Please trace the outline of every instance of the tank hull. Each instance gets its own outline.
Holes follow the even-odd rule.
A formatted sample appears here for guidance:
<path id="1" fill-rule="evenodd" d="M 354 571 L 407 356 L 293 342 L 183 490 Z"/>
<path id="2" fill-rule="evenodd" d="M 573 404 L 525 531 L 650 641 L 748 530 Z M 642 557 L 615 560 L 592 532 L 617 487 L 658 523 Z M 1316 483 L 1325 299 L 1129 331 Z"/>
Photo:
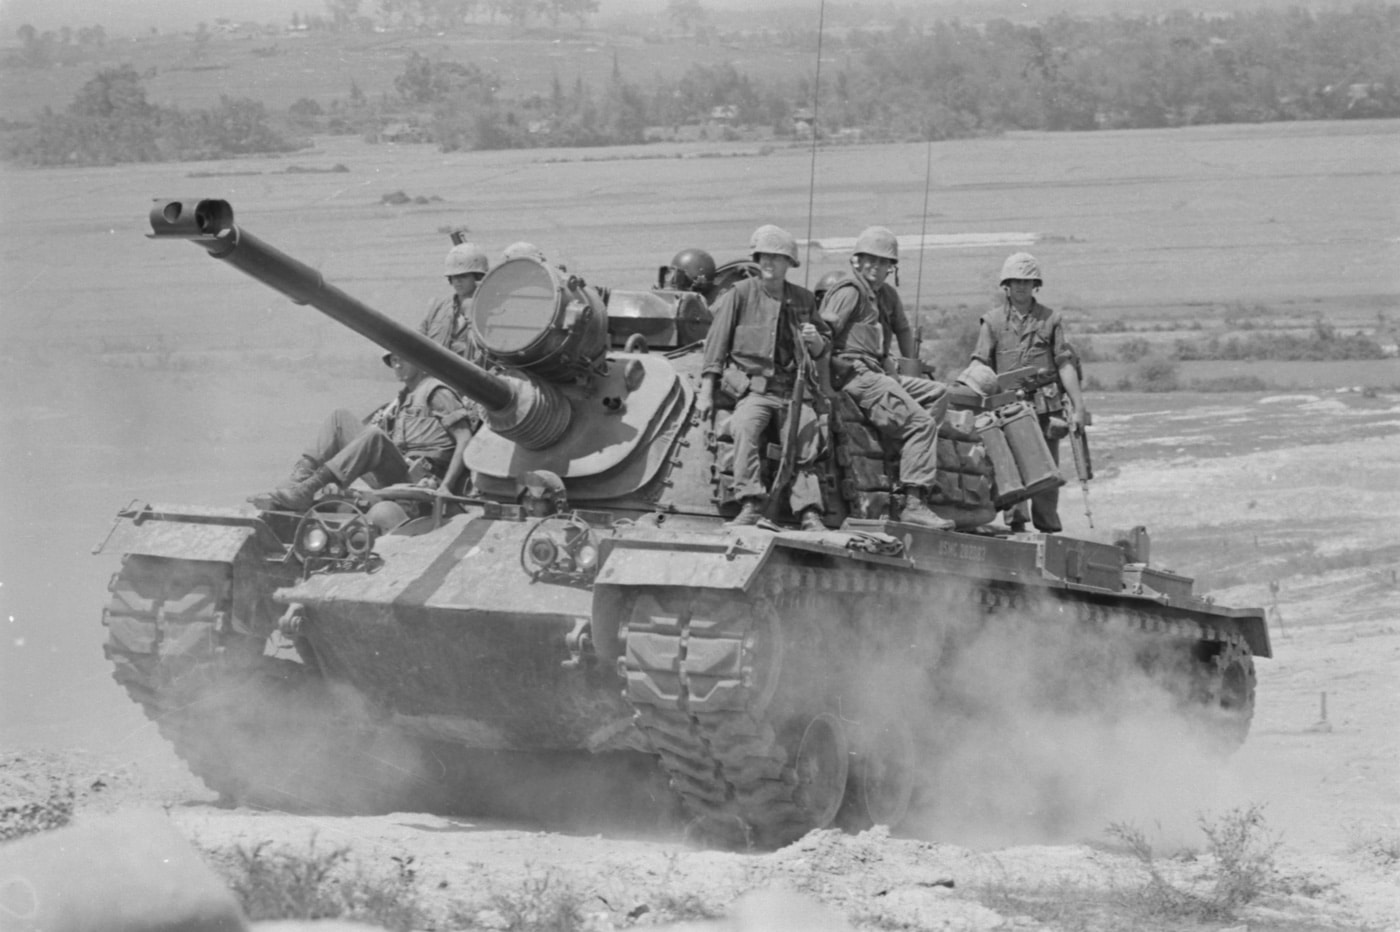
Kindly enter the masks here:
<path id="1" fill-rule="evenodd" d="M 897 824 L 924 786 L 919 776 L 938 755 L 938 721 L 967 713 L 947 682 L 956 659 L 984 637 L 1080 644 L 1156 676 L 1227 753 L 1246 735 L 1254 701 L 1253 655 L 1270 652 L 1261 615 L 1146 587 L 1117 547 L 1055 535 L 1002 536 L 854 521 L 825 534 L 728 529 L 714 521 L 639 522 L 603 528 L 602 567 L 589 587 L 529 580 L 519 552 L 536 519 L 489 517 L 473 509 L 419 534 L 386 536 L 376 543 L 377 571 L 298 575 L 276 538 L 239 513 L 181 521 L 169 511 L 126 521 L 120 544 L 133 549 L 112 584 L 107 651 L 117 678 L 205 782 L 231 801 L 286 809 L 355 812 L 410 808 L 540 814 L 521 800 L 521 785 L 540 795 L 548 774 L 607 772 L 616 812 L 666 819 L 666 796 L 678 803 L 700 836 L 726 845 L 772 847 L 823 825 Z"/>

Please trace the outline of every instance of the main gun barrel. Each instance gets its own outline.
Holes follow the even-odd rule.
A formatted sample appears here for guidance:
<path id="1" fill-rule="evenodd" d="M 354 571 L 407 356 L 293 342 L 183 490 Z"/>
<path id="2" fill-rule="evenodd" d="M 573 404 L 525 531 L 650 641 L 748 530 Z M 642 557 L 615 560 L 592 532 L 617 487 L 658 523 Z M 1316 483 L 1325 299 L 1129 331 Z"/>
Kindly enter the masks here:
<path id="1" fill-rule="evenodd" d="M 153 239 L 186 238 L 217 258 L 284 294 L 297 304 L 309 305 L 439 379 L 462 394 L 482 404 L 494 430 L 528 448 L 539 449 L 554 443 L 569 427 L 571 410 L 566 399 L 551 385 L 497 375 L 466 360 L 419 333 L 405 327 L 324 280 L 320 272 L 274 248 L 235 224 L 230 203 L 215 199 L 158 199 L 149 214 Z"/>

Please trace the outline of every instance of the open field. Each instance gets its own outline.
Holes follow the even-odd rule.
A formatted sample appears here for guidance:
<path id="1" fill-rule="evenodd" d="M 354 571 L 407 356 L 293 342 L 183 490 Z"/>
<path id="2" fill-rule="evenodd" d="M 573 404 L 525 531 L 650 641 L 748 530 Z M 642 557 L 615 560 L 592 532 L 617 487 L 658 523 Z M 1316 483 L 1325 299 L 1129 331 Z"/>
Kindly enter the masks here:
<path id="1" fill-rule="evenodd" d="M 491 251 L 524 237 L 598 283 L 642 288 L 680 246 L 703 245 L 724 259 L 740 254 L 754 225 L 773 220 L 805 235 L 808 152 L 734 147 L 444 155 L 425 148 L 367 147 L 354 140 L 322 140 L 316 150 L 276 159 L 56 171 L 0 171 L 0 444 L 0 626 L 0 747 L 64 751 L 74 776 L 106 775 L 84 810 L 168 803 L 183 831 L 211 847 L 265 840 L 298 845 L 313 831 L 382 864 L 392 855 L 417 857 L 426 883 L 475 903 L 550 869 L 612 903 L 617 928 L 639 903 L 674 903 L 692 894 L 721 911 L 748 885 L 788 885 L 824 901 L 865 928 L 920 927 L 1086 929 L 1127 927 L 1073 913 L 1030 921 L 1026 897 L 1075 893 L 1067 882 L 1140 883 L 1132 860 L 1103 842 L 1109 819 L 1130 818 L 1169 850 L 1202 848 L 1195 817 L 1256 801 L 1283 838 L 1278 887 L 1241 919 L 1251 929 L 1391 929 L 1400 925 L 1393 853 L 1400 834 L 1400 755 L 1392 714 L 1400 695 L 1400 621 L 1396 615 L 1400 396 L 1334 392 L 1167 395 L 1095 394 L 1093 529 L 1072 485 L 1061 498 L 1068 533 L 1103 537 L 1113 527 L 1148 524 L 1158 564 L 1205 577 L 1220 602 L 1270 606 L 1276 658 L 1260 661 L 1259 705 L 1252 738 L 1224 769 L 1149 774 L 1125 758 L 1116 809 L 1080 813 L 1072 834 L 1041 847 L 1013 819 L 990 841 L 953 833 L 931 839 L 819 836 L 764 857 L 690 850 L 681 840 L 600 840 L 528 825 L 479 824 L 414 814 L 337 820 L 216 809 L 108 675 L 99 618 L 115 559 L 87 554 L 129 499 L 229 505 L 281 478 L 316 419 L 333 406 L 369 409 L 393 390 L 369 345 L 185 245 L 145 241 L 151 196 L 226 196 L 248 230 L 322 270 L 328 279 L 408 324 L 440 289 L 446 227 L 465 222 Z M 1293 125 L 979 140 L 936 145 L 928 233 L 1035 231 L 1048 278 L 1044 299 L 1077 317 L 1202 320 L 1244 301 L 1286 316 L 1315 311 L 1339 326 L 1363 326 L 1400 305 L 1400 122 Z M 820 153 L 813 235 L 848 236 L 872 221 L 918 232 L 925 148 L 891 145 Z M 1004 249 L 931 250 L 924 259 L 921 302 L 978 313 Z M 1210 862 L 1182 854 L 1169 867 L 1185 883 Z M 395 189 L 443 201 L 397 207 L 379 202 Z M 901 292 L 913 301 L 919 261 L 905 259 Z M 816 255 L 805 272 L 814 279 L 844 258 Z M 289 165 L 327 168 L 342 162 L 349 172 L 286 174 Z M 1330 730 L 1317 729 L 1320 692 L 1329 694 Z M 1220 928 L 1186 921 L 1138 928 Z M 948 873 L 957 891 L 929 886 Z"/>

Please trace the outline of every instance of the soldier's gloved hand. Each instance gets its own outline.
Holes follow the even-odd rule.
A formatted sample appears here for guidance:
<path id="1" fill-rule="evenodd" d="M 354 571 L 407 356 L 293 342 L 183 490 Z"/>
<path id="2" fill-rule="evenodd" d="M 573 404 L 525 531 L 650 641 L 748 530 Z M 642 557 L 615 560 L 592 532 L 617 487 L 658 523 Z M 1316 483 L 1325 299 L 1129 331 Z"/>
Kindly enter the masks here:
<path id="1" fill-rule="evenodd" d="M 825 344 L 824 339 L 813 323 L 806 323 L 801 326 L 800 334 L 810 353 L 817 354 L 822 350 Z"/>
<path id="2" fill-rule="evenodd" d="M 1086 425 L 1085 412 L 1081 406 L 1077 405 L 1070 410 L 1072 425 L 1072 429 L 1077 432 L 1082 430 Z"/>
<path id="3" fill-rule="evenodd" d="M 435 490 L 440 487 L 440 479 L 432 475 L 428 475 L 419 479 L 416 483 L 418 487 Z"/>
<path id="4" fill-rule="evenodd" d="M 714 405 L 713 392 L 713 384 L 707 380 L 702 385 L 697 394 L 696 401 L 696 410 L 698 415 L 702 418 L 707 417 L 712 410 Z"/>

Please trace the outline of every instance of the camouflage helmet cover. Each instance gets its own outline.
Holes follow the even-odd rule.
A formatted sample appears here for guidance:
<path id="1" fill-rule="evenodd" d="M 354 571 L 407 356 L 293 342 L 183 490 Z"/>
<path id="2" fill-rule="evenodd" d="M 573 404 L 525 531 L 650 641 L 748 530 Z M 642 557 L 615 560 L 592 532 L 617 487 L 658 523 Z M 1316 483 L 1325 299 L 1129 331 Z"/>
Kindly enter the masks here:
<path id="1" fill-rule="evenodd" d="M 999 285 L 1004 286 L 1009 280 L 1032 280 L 1037 287 L 1042 285 L 1042 277 L 1037 260 L 1030 253 L 1020 252 L 1008 257 L 1003 264 L 999 278 Z"/>
<path id="2" fill-rule="evenodd" d="M 543 263 L 548 263 L 544 253 L 534 244 L 524 241 L 518 241 L 507 247 L 502 254 L 502 262 L 508 261 L 519 258 L 531 258 Z"/>
<path id="3" fill-rule="evenodd" d="M 761 226 L 753 232 L 750 243 L 750 251 L 753 255 L 766 254 L 782 255 L 790 260 L 794 268 L 800 267 L 796 240 L 792 235 L 782 228 L 770 224 Z"/>
<path id="4" fill-rule="evenodd" d="M 897 238 L 893 232 L 887 228 L 879 226 L 871 226 L 864 230 L 857 239 L 853 251 L 854 255 L 865 254 L 898 262 L 899 258 Z"/>
<path id="5" fill-rule="evenodd" d="M 472 273 L 486 274 L 489 267 L 489 260 L 485 252 L 478 245 L 468 242 L 463 242 L 452 247 L 446 257 L 445 264 L 445 275 L 450 276 Z"/>
<path id="6" fill-rule="evenodd" d="M 998 374 L 989 366 L 979 360 L 975 360 L 957 377 L 957 382 L 974 390 L 980 395 L 985 397 L 996 393 L 999 389 Z"/>

